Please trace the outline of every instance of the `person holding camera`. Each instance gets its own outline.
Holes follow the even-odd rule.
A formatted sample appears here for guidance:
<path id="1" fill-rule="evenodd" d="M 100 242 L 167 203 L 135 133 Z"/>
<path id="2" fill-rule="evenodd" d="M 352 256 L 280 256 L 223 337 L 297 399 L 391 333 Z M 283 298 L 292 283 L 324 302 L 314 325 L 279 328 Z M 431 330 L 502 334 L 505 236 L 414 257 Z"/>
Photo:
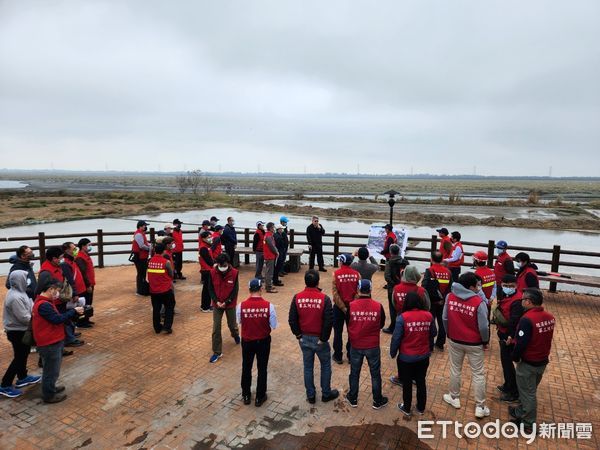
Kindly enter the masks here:
<path id="1" fill-rule="evenodd" d="M 315 257 L 316 256 L 320 272 L 324 272 L 328 271 L 324 268 L 323 249 L 323 244 L 322 239 L 325 232 L 324 228 L 319 222 L 319 218 L 313 215 L 311 224 L 307 227 L 306 234 L 307 240 L 309 247 L 309 269 L 314 269 Z"/>
<path id="2" fill-rule="evenodd" d="M 62 360 L 65 335 L 65 322 L 84 314 L 84 308 L 79 306 L 60 314 L 56 305 L 61 302 L 60 298 L 61 282 L 55 279 L 49 278 L 39 283 L 38 288 L 40 294 L 36 297 L 32 312 L 32 328 L 33 336 L 37 346 L 37 350 L 43 362 L 42 383 L 42 398 L 45 403 L 57 403 L 66 399 L 65 387 L 56 385 L 60 372 Z"/>
<path id="3" fill-rule="evenodd" d="M 147 274 L 152 305 L 152 309 L 153 327 L 157 335 L 163 330 L 168 334 L 172 334 L 172 326 L 174 314 L 175 301 L 175 297 L 173 289 L 173 279 L 174 275 L 173 266 L 168 257 L 165 244 L 161 242 L 156 244 L 155 249 L 155 253 L 149 261 Z M 165 312 L 164 317 L 164 323 L 161 324 L 161 309 L 164 307 Z"/>

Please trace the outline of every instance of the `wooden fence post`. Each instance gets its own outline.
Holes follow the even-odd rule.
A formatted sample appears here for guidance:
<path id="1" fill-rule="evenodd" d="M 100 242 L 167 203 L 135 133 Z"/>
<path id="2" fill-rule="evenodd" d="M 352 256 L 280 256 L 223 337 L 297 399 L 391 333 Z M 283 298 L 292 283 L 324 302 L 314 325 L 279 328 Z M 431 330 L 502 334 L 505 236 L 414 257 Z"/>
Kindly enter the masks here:
<path id="1" fill-rule="evenodd" d="M 98 267 L 103 269 L 104 265 L 104 249 L 103 234 L 103 230 L 98 228 L 97 233 L 97 243 L 96 241 L 97 247 Z"/>
<path id="2" fill-rule="evenodd" d="M 495 247 L 495 241 L 493 240 L 489 240 L 488 243 L 488 252 L 487 265 L 490 269 L 491 268 L 493 267 L 493 263 Z M 497 286 L 502 280 L 496 280 Z"/>
<path id="3" fill-rule="evenodd" d="M 250 235 L 249 228 L 245 228 L 244 231 L 244 245 L 247 247 L 251 246 L 250 245 Z M 244 256 L 244 260 L 245 264 L 249 264 L 250 262 L 250 256 L 249 254 L 245 254 Z"/>
<path id="4" fill-rule="evenodd" d="M 434 253 L 437 249 L 437 242 L 438 236 L 436 235 L 432 235 L 431 240 L 431 253 Z"/>
<path id="5" fill-rule="evenodd" d="M 335 229 L 334 234 L 334 241 L 333 256 L 334 260 L 333 263 L 334 267 L 338 268 L 338 258 L 337 260 L 339 253 L 339 231 Z"/>
<path id="6" fill-rule="evenodd" d="M 43 232 L 39 232 L 38 235 L 39 256 L 40 264 L 41 265 L 45 260 L 46 245 L 45 240 L 45 233 Z"/>
<path id="7" fill-rule="evenodd" d="M 558 272 L 559 270 L 560 254 L 560 249 L 561 249 L 560 245 L 554 245 L 553 248 L 551 268 L 552 273 L 553 272 Z M 549 287 L 549 292 L 555 293 L 556 291 L 557 283 L 555 282 L 550 282 Z"/>
<path id="8" fill-rule="evenodd" d="M 290 229 L 289 232 L 289 248 L 294 248 L 294 235 L 295 237 L 294 229 Z"/>

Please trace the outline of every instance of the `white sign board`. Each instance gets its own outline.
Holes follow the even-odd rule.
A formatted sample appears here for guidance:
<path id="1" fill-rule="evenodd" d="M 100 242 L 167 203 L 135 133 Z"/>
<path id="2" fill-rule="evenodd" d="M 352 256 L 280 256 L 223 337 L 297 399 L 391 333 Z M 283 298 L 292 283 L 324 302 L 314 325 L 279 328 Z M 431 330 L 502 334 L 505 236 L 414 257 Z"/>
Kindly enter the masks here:
<path id="1" fill-rule="evenodd" d="M 382 252 L 385 241 L 386 233 L 384 226 L 379 226 L 373 225 L 370 227 L 367 247 L 371 256 L 377 259 L 383 258 Z M 401 229 L 393 228 L 393 232 L 397 237 L 397 243 L 400 247 L 401 250 L 400 255 L 404 258 L 407 245 L 408 237 L 408 231 L 403 228 Z"/>

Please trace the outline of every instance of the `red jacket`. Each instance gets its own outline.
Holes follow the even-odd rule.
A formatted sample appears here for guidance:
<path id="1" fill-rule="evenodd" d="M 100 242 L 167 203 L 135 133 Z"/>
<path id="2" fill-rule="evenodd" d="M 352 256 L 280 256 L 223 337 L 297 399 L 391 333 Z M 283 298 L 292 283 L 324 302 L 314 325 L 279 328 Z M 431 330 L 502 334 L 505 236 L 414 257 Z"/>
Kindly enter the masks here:
<path id="1" fill-rule="evenodd" d="M 339 269 L 334 272 L 334 280 L 337 291 L 342 301 L 347 305 L 356 298 L 358 287 L 358 282 L 360 279 L 360 274 L 349 266 L 347 265 L 342 265 Z"/>
<path id="2" fill-rule="evenodd" d="M 452 291 L 447 298 L 447 308 L 448 326 L 447 335 L 453 341 L 461 344 L 472 345 L 479 345 L 483 344 L 479 329 L 478 320 L 478 309 L 482 299 L 476 294 L 465 300 L 458 298 Z"/>
<path id="3" fill-rule="evenodd" d="M 213 267 L 210 272 L 212 287 L 217 298 L 221 303 L 230 298 L 235 288 L 238 277 L 238 270 L 232 267 L 231 266 L 227 272 L 221 272 L 217 267 Z M 235 308 L 237 301 L 237 293 L 230 303 L 226 304 L 225 309 Z M 212 303 L 213 307 L 217 307 L 214 301 Z"/>
<path id="4" fill-rule="evenodd" d="M 45 271 L 49 272 L 52 278 L 61 282 L 64 282 L 64 275 L 60 266 L 56 266 L 52 264 L 47 260 L 42 263 L 42 264 L 40 268 L 40 273 L 44 271 Z"/>
<path id="5" fill-rule="evenodd" d="M 461 241 L 454 243 L 452 247 L 452 251 L 448 258 L 451 257 L 454 252 L 454 251 L 458 246 L 461 250 L 461 256 L 459 260 L 451 262 L 448 263 L 448 267 L 461 267 L 461 266 L 464 262 L 464 250 Z"/>
<path id="6" fill-rule="evenodd" d="M 485 295 L 488 300 L 490 299 L 493 292 L 494 285 L 496 284 L 496 277 L 494 271 L 486 266 L 482 266 L 484 267 L 477 267 L 474 273 L 482 278 L 482 289 Z"/>
<path id="7" fill-rule="evenodd" d="M 439 250 L 442 255 L 443 259 L 446 259 L 450 257 L 452 252 L 452 244 L 451 240 L 449 236 L 444 236 L 443 238 L 442 236 L 440 243 Z M 449 250 L 447 250 L 443 247 L 449 247 Z M 451 244 L 449 245 L 445 244 L 447 243 Z"/>
<path id="8" fill-rule="evenodd" d="M 529 287 L 526 283 L 526 278 L 527 274 L 531 274 L 535 276 L 536 280 L 539 280 L 536 270 L 532 267 L 528 265 L 523 270 L 518 272 L 517 277 L 517 290 L 522 291 L 527 288 Z M 539 281 L 538 282 L 538 287 L 539 285 Z"/>
<path id="9" fill-rule="evenodd" d="M 399 350 L 399 354 L 411 356 L 425 355 L 430 353 L 430 329 L 433 317 L 430 312 L 418 309 L 412 309 L 401 314 L 404 323 L 403 334 Z"/>
<path id="10" fill-rule="evenodd" d="M 273 252 L 269 245 L 267 243 L 267 239 L 272 239 L 274 244 L 274 241 L 273 234 L 271 231 L 267 231 L 264 236 L 263 243 L 264 260 L 274 260 L 277 258 L 277 254 Z"/>
<path id="11" fill-rule="evenodd" d="M 76 259 L 80 259 L 85 262 L 86 270 L 86 276 L 88 280 L 90 286 L 95 286 L 96 283 L 95 278 L 95 271 L 93 262 L 90 255 L 84 251 L 80 250 L 77 255 Z"/>
<path id="12" fill-rule="evenodd" d="M 173 250 L 174 253 L 179 253 L 183 252 L 184 248 L 183 235 L 181 230 L 174 229 L 172 233 L 172 236 L 174 240 L 175 246 Z"/>
<path id="13" fill-rule="evenodd" d="M 32 332 L 37 346 L 46 346 L 65 340 L 65 328 L 64 323 L 54 324 L 39 315 L 39 308 L 41 304 L 46 302 L 50 304 L 57 314 L 60 314 L 57 309 L 53 301 L 45 296 L 39 295 L 36 299 L 32 311 Z"/>
<path id="14" fill-rule="evenodd" d="M 505 262 L 508 260 L 512 261 L 512 257 L 505 251 L 498 256 L 494 265 L 494 271 L 496 278 L 497 282 L 502 282 L 503 278 L 507 273 L 504 267 Z"/>
<path id="15" fill-rule="evenodd" d="M 148 259 L 149 253 L 147 250 L 144 250 L 140 248 L 135 238 L 136 235 L 140 234 L 143 236 L 143 240 L 145 245 L 148 245 L 148 241 L 145 232 L 144 232 L 140 230 L 136 230 L 134 234 L 134 236 L 132 244 L 132 252 L 138 254 L 138 256 L 140 260 L 144 260 Z"/>
<path id="16" fill-rule="evenodd" d="M 452 278 L 451 273 L 448 268 L 440 264 L 431 264 L 430 269 L 431 278 L 437 279 L 439 286 L 440 292 L 444 297 L 449 290 L 450 282 Z"/>
<path id="17" fill-rule="evenodd" d="M 151 294 L 161 294 L 169 291 L 172 287 L 172 278 L 166 269 L 167 260 L 164 256 L 155 254 L 148 262 L 147 276 Z"/>
<path id="18" fill-rule="evenodd" d="M 73 276 L 74 285 L 73 294 L 76 295 L 84 295 L 87 289 L 83 277 L 79 268 L 73 259 L 66 258 L 65 256 L 64 261 L 70 268 L 72 272 Z"/>
<path id="19" fill-rule="evenodd" d="M 532 326 L 532 331 L 531 338 L 527 346 L 523 352 L 521 359 L 526 362 L 531 362 L 535 363 L 547 361 L 550 353 L 555 324 L 555 320 L 554 316 L 546 311 L 541 306 L 531 308 L 524 313 L 521 320 L 526 319 L 530 321 Z M 519 333 L 517 330 L 516 338 L 519 339 Z"/>
<path id="20" fill-rule="evenodd" d="M 302 291 L 295 295 L 295 303 L 298 314 L 299 324 L 303 334 L 315 336 L 321 336 L 323 321 L 323 317 L 325 309 L 325 301 L 326 295 L 317 288 L 311 288 L 307 287 Z"/>
<path id="21" fill-rule="evenodd" d="M 213 268 L 211 264 L 209 264 L 199 253 L 199 257 L 200 271 L 209 271 Z M 208 252 L 212 259 L 214 259 L 213 253 L 211 249 L 211 245 L 202 240 L 200 240 L 200 250 L 201 252 L 203 248 L 204 249 Z"/>
<path id="22" fill-rule="evenodd" d="M 385 239 L 384 248 L 383 246 L 382 255 L 387 259 L 391 258 L 390 257 L 390 253 L 389 248 L 392 244 L 396 244 L 397 242 L 397 237 L 393 231 L 387 231 Z"/>
<path id="23" fill-rule="evenodd" d="M 258 235 L 258 239 L 256 243 L 256 252 L 263 252 L 264 247 L 264 243 L 265 231 L 258 228 L 257 228 L 255 232 L 256 235 Z"/>
<path id="24" fill-rule="evenodd" d="M 360 298 L 349 304 L 349 317 L 348 330 L 349 340 L 352 347 L 358 349 L 368 349 L 380 347 L 381 314 L 382 307 L 380 303 L 370 298 Z"/>
<path id="25" fill-rule="evenodd" d="M 213 250 L 212 248 L 213 254 L 213 258 L 215 258 L 221 254 L 222 253 L 221 234 L 220 232 L 216 231 L 212 233 L 213 245 Z"/>
<path id="26" fill-rule="evenodd" d="M 251 341 L 264 339 L 270 336 L 271 331 L 270 324 L 270 303 L 261 297 L 250 297 L 242 302 L 240 306 L 241 332 L 242 339 L 245 341 Z"/>
<path id="27" fill-rule="evenodd" d="M 416 292 L 422 300 L 424 306 L 425 304 L 425 289 L 415 283 L 410 283 L 403 281 L 394 287 L 393 294 L 393 299 L 397 314 L 401 313 L 406 295 L 410 292 Z"/>

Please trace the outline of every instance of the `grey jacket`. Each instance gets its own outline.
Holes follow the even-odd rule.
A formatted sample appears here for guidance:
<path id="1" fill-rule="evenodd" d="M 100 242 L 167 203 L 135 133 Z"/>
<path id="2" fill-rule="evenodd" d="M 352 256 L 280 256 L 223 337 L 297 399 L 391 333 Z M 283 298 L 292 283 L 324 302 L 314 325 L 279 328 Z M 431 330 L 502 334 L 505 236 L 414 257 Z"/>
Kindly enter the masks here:
<path id="1" fill-rule="evenodd" d="M 28 329 L 31 318 L 33 304 L 33 300 L 26 294 L 28 272 L 20 270 L 16 270 L 10 273 L 10 283 L 11 287 L 5 299 L 4 306 L 3 322 L 5 330 L 9 331 L 13 331 L 17 330 L 24 331 Z"/>
<path id="2" fill-rule="evenodd" d="M 486 344 L 489 342 L 490 330 L 489 332 L 488 311 L 486 303 L 482 300 L 477 310 L 477 321 L 480 335 L 483 343 Z M 477 294 L 458 283 L 453 283 L 450 291 L 461 300 L 465 300 Z M 446 300 L 443 311 L 442 318 L 445 330 L 448 330 L 448 303 Z"/>

